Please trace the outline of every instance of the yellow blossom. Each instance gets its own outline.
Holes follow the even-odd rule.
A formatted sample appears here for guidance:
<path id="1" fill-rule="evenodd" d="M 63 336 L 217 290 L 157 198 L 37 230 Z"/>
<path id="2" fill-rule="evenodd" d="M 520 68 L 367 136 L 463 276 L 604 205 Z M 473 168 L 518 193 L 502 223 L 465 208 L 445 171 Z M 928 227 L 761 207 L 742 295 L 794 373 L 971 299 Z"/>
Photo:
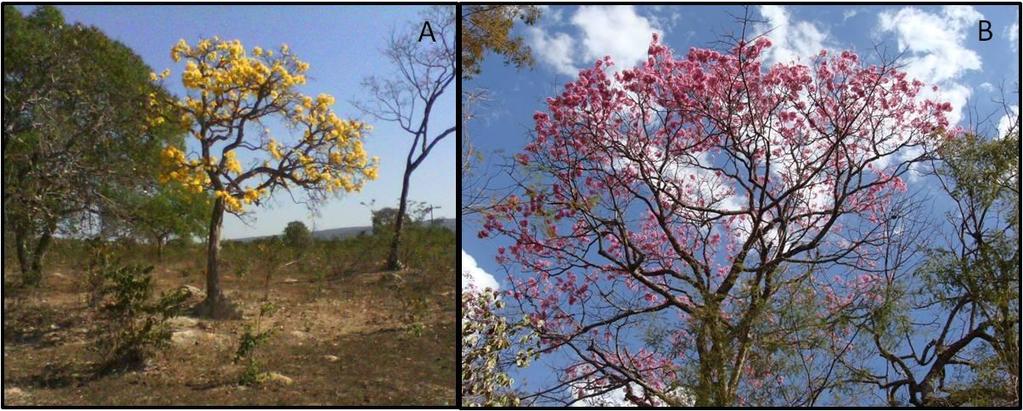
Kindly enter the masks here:
<path id="1" fill-rule="evenodd" d="M 225 166 L 228 171 L 236 174 L 240 174 L 242 172 L 242 168 L 236 157 L 235 151 L 230 151 L 224 154 L 224 158 Z"/>
<path id="2" fill-rule="evenodd" d="M 317 97 L 317 104 L 321 106 L 328 106 L 333 105 L 335 101 L 333 97 L 327 94 L 319 94 Z"/>
<path id="3" fill-rule="evenodd" d="M 216 190 L 215 193 L 216 197 L 223 200 L 225 209 L 232 212 L 239 212 L 243 209 L 241 203 L 238 198 L 235 197 L 226 191 L 222 190 Z"/>
<path id="4" fill-rule="evenodd" d="M 270 139 L 268 145 L 268 149 L 275 160 L 279 160 L 283 158 L 283 154 L 280 150 L 280 148 L 275 140 Z"/>
<path id="5" fill-rule="evenodd" d="M 278 174 L 252 172 L 255 178 L 281 178 L 282 174 L 299 181 L 298 185 L 307 189 L 356 191 L 365 181 L 377 178 L 377 159 L 370 160 L 363 147 L 363 133 L 370 128 L 362 123 L 341 118 L 332 109 L 336 99 L 326 93 L 310 97 L 297 91 L 295 86 L 305 84 L 309 63 L 296 59 L 287 45 L 282 45 L 276 57 L 272 51 L 258 47 L 246 49 L 239 40 L 224 40 L 214 37 L 200 40 L 192 47 L 182 39 L 170 50 L 173 61 L 186 60 L 180 77 L 187 94 L 174 102 L 181 116 L 165 117 L 154 110 L 149 116 L 153 124 L 177 119 L 201 143 L 215 150 L 232 141 L 234 130 L 241 126 L 241 118 L 263 125 L 263 115 L 250 116 L 256 99 L 264 98 L 261 104 L 276 108 L 267 112 L 292 122 L 297 135 L 291 148 L 269 138 L 269 133 L 264 130 L 266 145 L 252 154 L 251 162 L 272 170 L 282 160 L 287 164 L 301 164 L 296 170 L 279 170 Z M 167 169 L 160 177 L 160 181 L 175 181 L 196 192 L 214 192 L 229 212 L 240 212 L 245 204 L 258 204 L 265 190 L 244 187 L 245 180 L 237 181 L 244 171 L 234 151 L 225 152 L 222 159 L 194 154 L 192 158 L 178 148 L 167 148 L 163 155 Z M 166 78 L 171 71 L 165 70 L 159 74 L 151 73 L 150 79 Z M 155 95 L 150 97 L 150 106 L 155 107 L 159 104 Z M 214 184 L 230 188 L 215 193 Z M 247 148 L 260 143 L 244 141 Z M 285 185 L 288 181 L 278 181 L 274 184 Z"/>
<path id="6" fill-rule="evenodd" d="M 174 62 L 178 62 L 183 54 L 187 54 L 191 51 L 190 47 L 184 39 L 180 39 L 171 50 L 171 57 Z"/>

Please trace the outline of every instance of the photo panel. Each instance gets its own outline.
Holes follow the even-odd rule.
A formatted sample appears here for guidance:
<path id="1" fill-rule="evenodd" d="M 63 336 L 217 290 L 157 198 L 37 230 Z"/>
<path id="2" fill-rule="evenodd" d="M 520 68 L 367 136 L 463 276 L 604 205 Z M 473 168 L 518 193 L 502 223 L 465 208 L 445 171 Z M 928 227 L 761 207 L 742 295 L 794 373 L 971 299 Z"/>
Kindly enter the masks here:
<path id="1" fill-rule="evenodd" d="M 3 299 L 3 406 L 252 407 L 457 407 L 457 179 L 457 25 L 455 4 L 292 4 L 34 5 L 3 5 Z"/>
<path id="2" fill-rule="evenodd" d="M 1019 3 L 944 4 L 564 4 L 466 3 L 461 6 L 462 123 L 461 246 L 461 405 L 465 407 L 834 407 L 1020 407 Z"/>

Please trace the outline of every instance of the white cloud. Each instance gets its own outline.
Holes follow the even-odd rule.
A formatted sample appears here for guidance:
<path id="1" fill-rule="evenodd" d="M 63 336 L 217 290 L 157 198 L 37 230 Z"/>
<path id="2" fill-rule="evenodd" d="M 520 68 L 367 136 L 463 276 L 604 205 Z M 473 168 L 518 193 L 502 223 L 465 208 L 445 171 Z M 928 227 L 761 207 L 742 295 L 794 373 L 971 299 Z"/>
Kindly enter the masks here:
<path id="1" fill-rule="evenodd" d="M 499 290 L 499 285 L 494 276 L 488 273 L 478 266 L 476 260 L 462 249 L 462 289 L 463 293 L 469 289 L 483 289 L 490 288 L 495 290 Z"/>
<path id="2" fill-rule="evenodd" d="M 987 82 L 984 82 L 979 85 L 979 88 L 987 92 L 991 92 L 994 91 L 994 87 L 991 83 Z"/>
<path id="3" fill-rule="evenodd" d="M 809 58 L 816 55 L 823 49 L 827 48 L 824 43 L 827 35 L 811 23 L 803 21 L 792 21 L 788 12 L 782 6 L 768 5 L 759 7 L 759 12 L 767 21 L 767 25 L 758 25 L 757 29 L 771 40 L 773 44 L 767 51 L 767 62 L 772 63 L 790 63 L 795 60 L 806 63 Z"/>
<path id="4" fill-rule="evenodd" d="M 682 15 L 679 9 L 681 8 L 670 5 L 648 5 L 643 8 L 644 11 L 650 11 L 644 16 L 653 22 L 652 26 L 670 33 L 681 19 Z"/>
<path id="5" fill-rule="evenodd" d="M 1005 114 L 999 121 L 997 128 L 998 132 L 997 138 L 1002 138 L 1008 134 L 1010 130 L 1018 132 L 1019 112 L 1019 105 L 1014 105 L 1009 108 L 1010 112 Z"/>
<path id="6" fill-rule="evenodd" d="M 1010 43 L 1011 47 L 1014 52 L 1018 52 L 1018 47 L 1019 33 L 1020 29 L 1018 20 L 1009 26 L 1007 26 L 1003 33 L 1007 39 Z"/>
<path id="7" fill-rule="evenodd" d="M 542 19 L 552 21 L 555 23 L 559 23 L 562 21 L 563 13 L 563 7 L 553 8 L 548 5 L 539 5 L 535 7 L 537 7 L 541 13 Z"/>
<path id="8" fill-rule="evenodd" d="M 592 390 L 585 388 L 568 388 L 569 392 L 575 396 L 581 390 L 583 395 L 587 395 L 587 398 L 580 399 L 570 404 L 569 407 L 598 407 L 602 408 L 619 407 L 638 407 L 626 398 L 625 386 L 600 394 L 593 395 L 599 390 Z M 679 387 L 668 393 L 676 398 L 682 403 L 681 405 L 690 407 L 695 404 L 695 399 L 688 393 L 686 389 Z M 634 393 L 643 392 L 640 387 L 629 382 L 628 385 Z M 658 406 L 665 406 L 668 404 L 660 404 L 660 400 L 654 399 Z"/>
<path id="9" fill-rule="evenodd" d="M 945 6 L 940 14 L 929 13 L 912 7 L 903 8 L 896 13 L 882 12 L 879 17 L 882 32 L 896 32 L 899 50 L 909 52 L 907 71 L 919 79 L 925 79 L 935 82 L 955 79 L 968 70 L 978 70 L 982 67 L 979 55 L 965 46 L 968 31 L 982 15 L 969 6 Z"/>
<path id="10" fill-rule="evenodd" d="M 580 6 L 568 21 L 579 31 L 577 37 L 550 28 L 559 25 L 562 19 L 558 9 L 553 20 L 541 20 L 549 24 L 545 27 L 526 27 L 526 36 L 528 44 L 540 61 L 559 73 L 574 76 L 583 67 L 590 67 L 597 60 L 607 56 L 611 57 L 619 69 L 629 68 L 645 60 L 648 47 L 654 33 L 663 34 L 657 22 L 639 15 L 633 6 Z M 673 20 L 679 17 L 672 15 Z"/>
<path id="11" fill-rule="evenodd" d="M 969 70 L 980 70 L 982 65 L 980 56 L 966 46 L 968 36 L 978 20 L 984 16 L 970 6 L 944 6 L 940 13 L 929 13 L 913 7 L 905 7 L 896 12 L 888 11 L 879 14 L 879 29 L 882 33 L 895 32 L 899 51 L 906 53 L 904 69 L 911 77 L 940 87 L 940 97 L 953 103 L 953 110 L 948 116 L 951 123 L 956 125 L 962 116 L 962 109 L 971 94 L 971 89 L 958 83 L 962 76 Z M 932 96 L 928 87 L 922 97 L 939 97 Z"/>
<path id="12" fill-rule="evenodd" d="M 616 65 L 621 69 L 631 67 L 646 59 L 647 52 L 653 33 L 663 34 L 660 30 L 654 27 L 648 19 L 637 14 L 633 5 L 617 5 L 615 6 L 581 6 L 572 17 L 571 22 L 582 31 L 582 43 L 585 48 L 584 58 L 590 63 L 605 56 L 611 56 Z"/>
<path id="13" fill-rule="evenodd" d="M 550 36 L 542 29 L 535 27 L 529 27 L 527 30 L 527 38 L 530 47 L 534 54 L 539 57 L 540 61 L 547 64 L 560 73 L 568 75 L 575 75 L 578 71 L 573 62 L 574 41 L 568 34 L 562 33 L 554 33 Z"/>
<path id="14" fill-rule="evenodd" d="M 859 11 L 856 9 L 848 9 L 843 12 L 843 22 L 857 15 Z"/>
<path id="15" fill-rule="evenodd" d="M 581 399 L 574 402 L 569 405 L 571 407 L 636 407 L 636 405 L 626 400 L 624 386 L 605 393 Z M 589 390 L 582 390 L 587 394 L 589 394 Z"/>

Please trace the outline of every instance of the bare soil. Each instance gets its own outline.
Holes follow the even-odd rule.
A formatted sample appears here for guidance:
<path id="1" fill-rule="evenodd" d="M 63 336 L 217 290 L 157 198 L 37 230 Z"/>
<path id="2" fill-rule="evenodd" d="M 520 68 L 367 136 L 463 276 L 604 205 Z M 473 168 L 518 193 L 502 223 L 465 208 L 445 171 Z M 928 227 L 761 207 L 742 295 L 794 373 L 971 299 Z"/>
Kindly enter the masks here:
<path id="1" fill-rule="evenodd" d="M 142 369 L 110 373 L 96 373 L 97 354 L 93 351 L 99 325 L 95 309 L 90 308 L 81 273 L 57 269 L 45 274 L 42 286 L 32 289 L 14 289 L 15 278 L 6 278 L 3 302 L 3 402 L 4 406 L 107 405 L 353 405 L 453 405 L 455 400 L 455 275 L 447 273 L 400 272 L 397 279 L 393 273 L 349 273 L 339 277 L 317 279 L 297 273 L 277 276 L 270 281 L 269 299 L 281 309 L 262 325 L 275 330 L 267 343 L 256 350 L 265 371 L 278 374 L 279 378 L 252 387 L 238 384 L 243 367 L 232 363 L 244 325 L 253 323 L 265 293 L 263 277 L 253 275 L 239 278 L 227 273 L 222 280 L 229 299 L 238 306 L 244 318 L 236 320 L 212 320 L 179 316 L 170 321 L 174 332 L 171 344 L 151 358 Z M 202 289 L 203 283 L 199 273 L 182 276 L 181 264 L 160 266 L 152 273 L 158 292 L 188 285 Z M 420 298 L 415 320 L 409 320 L 409 298 Z M 194 295 L 192 303 L 198 303 L 202 297 Z"/>

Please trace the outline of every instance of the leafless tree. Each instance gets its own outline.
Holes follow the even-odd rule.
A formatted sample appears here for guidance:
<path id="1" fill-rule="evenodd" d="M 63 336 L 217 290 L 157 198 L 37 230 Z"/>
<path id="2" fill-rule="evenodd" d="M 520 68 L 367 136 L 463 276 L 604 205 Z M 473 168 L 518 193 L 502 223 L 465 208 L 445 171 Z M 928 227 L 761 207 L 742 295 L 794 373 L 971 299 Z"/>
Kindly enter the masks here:
<path id="1" fill-rule="evenodd" d="M 401 270 L 402 264 L 398 259 L 403 223 L 407 210 L 407 200 L 411 176 L 438 144 L 456 130 L 454 125 L 444 128 L 431 127 L 435 109 L 440 99 L 456 78 L 454 39 L 454 10 L 449 6 L 436 6 L 423 13 L 423 22 L 409 25 L 409 30 L 393 33 L 384 53 L 396 69 L 396 73 L 388 78 L 373 76 L 363 80 L 363 85 L 373 97 L 369 102 L 355 103 L 360 110 L 380 120 L 396 123 L 413 138 L 407 154 L 395 226 L 386 267 L 390 270 Z M 429 22 L 429 32 L 424 25 Z"/>

